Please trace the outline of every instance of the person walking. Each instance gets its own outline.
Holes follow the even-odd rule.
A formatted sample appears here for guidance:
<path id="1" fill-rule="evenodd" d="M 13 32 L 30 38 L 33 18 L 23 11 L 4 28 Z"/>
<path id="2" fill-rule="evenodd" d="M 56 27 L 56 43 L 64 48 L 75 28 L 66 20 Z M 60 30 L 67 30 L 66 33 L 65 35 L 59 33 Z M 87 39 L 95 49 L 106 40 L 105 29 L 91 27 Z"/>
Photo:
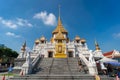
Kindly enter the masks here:
<path id="1" fill-rule="evenodd" d="M 7 80 L 5 78 L 5 74 L 2 79 L 3 80 Z"/>
<path id="2" fill-rule="evenodd" d="M 112 76 L 113 70 L 112 66 L 113 65 L 109 64 L 107 66 L 107 72 L 109 77 Z"/>
<path id="3" fill-rule="evenodd" d="M 103 63 L 101 61 L 100 64 L 103 75 L 106 75 L 107 73 L 107 69 Z"/>
<path id="4" fill-rule="evenodd" d="M 116 76 L 117 78 L 117 80 L 120 80 L 120 68 L 118 68 L 118 71 Z"/>
<path id="5" fill-rule="evenodd" d="M 82 71 L 83 68 L 81 63 L 79 66 L 79 72 L 83 72 Z"/>

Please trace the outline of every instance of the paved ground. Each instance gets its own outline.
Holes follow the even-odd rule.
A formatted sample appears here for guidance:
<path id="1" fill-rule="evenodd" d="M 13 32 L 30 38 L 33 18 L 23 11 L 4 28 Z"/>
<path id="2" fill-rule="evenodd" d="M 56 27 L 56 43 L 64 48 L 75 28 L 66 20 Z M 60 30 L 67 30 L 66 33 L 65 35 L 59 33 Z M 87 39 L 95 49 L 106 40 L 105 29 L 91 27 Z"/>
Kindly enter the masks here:
<path id="1" fill-rule="evenodd" d="M 0 80 L 4 79 L 3 78 L 3 76 L 0 76 Z M 5 75 L 5 79 L 8 80 L 9 80 L 7 75 L 6 77 Z M 9 78 L 12 78 L 14 76 L 9 76 Z"/>
<path id="2" fill-rule="evenodd" d="M 0 72 L 0 80 L 2 80 L 4 76 L 1 76 L 3 74 L 7 74 L 9 72 L 2 72 L 1 74 Z M 5 76 L 5 79 L 8 80 L 8 78 L 14 77 L 12 76 Z"/>
<path id="3" fill-rule="evenodd" d="M 1 74 L 7 74 L 7 72 L 3 72 L 5 73 L 0 73 L 0 80 L 2 80 L 4 76 L 1 76 Z M 5 76 L 5 79 L 8 80 L 10 80 L 8 79 L 13 77 L 14 76 Z M 102 77 L 106 77 L 104 74 Z M 116 78 L 112 79 L 112 80 L 116 80 L 114 79 Z M 84 76 L 86 75 L 81 75 Z"/>

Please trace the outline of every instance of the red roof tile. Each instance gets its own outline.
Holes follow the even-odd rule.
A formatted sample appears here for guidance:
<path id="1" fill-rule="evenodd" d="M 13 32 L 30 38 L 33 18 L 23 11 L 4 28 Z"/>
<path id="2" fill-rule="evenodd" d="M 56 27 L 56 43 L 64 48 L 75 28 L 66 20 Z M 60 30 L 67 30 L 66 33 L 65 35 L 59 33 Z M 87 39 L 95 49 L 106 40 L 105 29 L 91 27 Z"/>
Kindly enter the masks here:
<path id="1" fill-rule="evenodd" d="M 103 53 L 104 56 L 112 56 L 113 52 L 114 51 L 110 51 L 110 52 Z"/>

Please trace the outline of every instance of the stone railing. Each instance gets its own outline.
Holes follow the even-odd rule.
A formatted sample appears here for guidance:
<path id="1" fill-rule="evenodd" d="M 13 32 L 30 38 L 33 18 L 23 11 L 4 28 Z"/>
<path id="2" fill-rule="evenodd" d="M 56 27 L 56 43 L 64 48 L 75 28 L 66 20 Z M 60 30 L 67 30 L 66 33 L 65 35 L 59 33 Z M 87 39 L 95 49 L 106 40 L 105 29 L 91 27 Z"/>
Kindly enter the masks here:
<path id="1" fill-rule="evenodd" d="M 39 54 L 33 59 L 32 63 L 32 67 L 34 67 L 40 58 L 40 54 Z"/>
<path id="2" fill-rule="evenodd" d="M 32 60 L 33 61 L 29 63 L 25 62 L 22 66 L 22 68 L 20 74 L 23 73 L 24 75 L 29 74 L 33 71 L 32 70 L 39 60 L 40 58 L 40 54 L 36 55 L 36 57 Z"/>
<path id="3" fill-rule="evenodd" d="M 89 65 L 89 61 L 87 60 L 83 54 L 79 54 L 80 60 L 81 58 L 83 62 L 84 60 L 84 63 L 88 66 Z"/>
<path id="4" fill-rule="evenodd" d="M 83 54 L 79 54 L 80 60 L 81 58 L 83 62 L 84 60 L 84 62 L 88 68 L 89 72 L 89 74 L 94 75 L 98 74 L 98 73 L 96 65 L 94 65 L 87 60 Z"/>

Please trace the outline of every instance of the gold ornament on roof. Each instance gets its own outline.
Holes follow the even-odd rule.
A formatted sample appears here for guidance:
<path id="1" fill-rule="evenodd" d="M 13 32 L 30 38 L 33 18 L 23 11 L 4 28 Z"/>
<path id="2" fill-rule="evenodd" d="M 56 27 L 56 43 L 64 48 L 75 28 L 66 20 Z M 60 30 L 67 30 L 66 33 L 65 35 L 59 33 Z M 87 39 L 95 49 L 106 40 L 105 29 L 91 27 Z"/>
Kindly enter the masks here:
<path id="1" fill-rule="evenodd" d="M 35 42 L 37 44 L 41 41 L 38 39 L 36 39 Z"/>
<path id="2" fill-rule="evenodd" d="M 42 34 L 42 38 L 41 36 L 40 41 L 45 41 L 46 40 L 44 36 Z"/>
<path id="3" fill-rule="evenodd" d="M 58 40 L 65 40 L 65 38 L 63 34 L 61 32 L 59 28 L 59 32 L 57 34 L 55 39 Z"/>
<path id="4" fill-rule="evenodd" d="M 99 44 L 98 44 L 96 40 L 95 39 L 95 44 L 96 50 L 100 50 Z"/>
<path id="5" fill-rule="evenodd" d="M 50 40 L 52 44 L 54 41 L 53 36 Z"/>
<path id="6" fill-rule="evenodd" d="M 81 43 L 85 43 L 86 41 L 86 40 L 82 38 L 81 41 Z"/>
<path id="7" fill-rule="evenodd" d="M 75 38 L 75 40 L 80 40 L 80 37 L 77 35 Z"/>
<path id="8" fill-rule="evenodd" d="M 25 50 L 26 46 L 26 41 L 25 41 L 22 46 L 21 50 L 25 51 L 26 49 Z"/>

